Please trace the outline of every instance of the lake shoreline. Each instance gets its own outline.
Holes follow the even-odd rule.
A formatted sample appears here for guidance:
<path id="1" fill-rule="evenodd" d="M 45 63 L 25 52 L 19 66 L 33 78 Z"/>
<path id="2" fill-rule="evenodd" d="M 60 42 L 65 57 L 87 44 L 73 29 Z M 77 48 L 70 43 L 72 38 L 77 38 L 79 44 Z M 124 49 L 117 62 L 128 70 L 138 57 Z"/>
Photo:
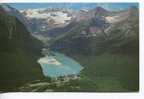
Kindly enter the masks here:
<path id="1" fill-rule="evenodd" d="M 58 52 L 55 52 L 51 51 L 50 54 L 46 54 L 45 56 L 41 58 L 37 61 L 40 65 L 42 69 L 43 73 L 45 77 L 56 78 L 56 79 L 60 77 L 64 77 L 65 78 L 69 76 L 77 78 L 77 77 L 74 76 L 77 75 L 78 75 L 83 68 L 78 62 L 73 59 L 69 58 L 71 57 L 65 56 L 65 55 Z"/>

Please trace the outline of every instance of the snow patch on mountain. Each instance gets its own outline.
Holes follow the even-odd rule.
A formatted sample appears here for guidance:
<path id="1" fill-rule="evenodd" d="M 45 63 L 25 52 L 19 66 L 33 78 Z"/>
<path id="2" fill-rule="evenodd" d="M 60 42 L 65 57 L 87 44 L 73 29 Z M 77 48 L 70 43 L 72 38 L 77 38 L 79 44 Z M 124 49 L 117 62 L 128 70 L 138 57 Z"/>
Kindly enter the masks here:
<path id="1" fill-rule="evenodd" d="M 128 10 L 129 11 L 122 12 L 117 14 L 113 16 L 106 16 L 105 18 L 108 23 L 115 23 L 120 22 L 128 18 L 129 16 L 130 18 L 130 11 Z"/>
<path id="2" fill-rule="evenodd" d="M 20 11 L 30 20 L 31 19 L 42 19 L 48 22 L 49 25 L 49 22 L 53 20 L 53 24 L 58 24 L 56 25 L 60 24 L 64 24 L 68 22 L 66 21 L 70 21 L 72 17 L 67 15 L 69 14 L 62 11 L 46 11 L 46 9 L 29 9 L 27 10 Z"/>

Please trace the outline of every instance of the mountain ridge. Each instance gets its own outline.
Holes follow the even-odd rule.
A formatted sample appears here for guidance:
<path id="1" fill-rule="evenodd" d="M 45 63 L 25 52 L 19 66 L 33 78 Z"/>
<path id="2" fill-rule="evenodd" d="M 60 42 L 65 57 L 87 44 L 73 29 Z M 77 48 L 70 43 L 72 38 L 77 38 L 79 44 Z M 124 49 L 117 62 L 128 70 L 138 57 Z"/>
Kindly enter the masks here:
<path id="1" fill-rule="evenodd" d="M 0 29 L 0 46 L 1 44 L 0 51 L 0 61 L 1 59 L 0 65 L 1 69 L 0 70 L 0 80 L 1 78 L 0 87 L 1 91 L 10 90 L 8 91 L 13 91 L 16 86 L 19 86 L 25 82 L 39 79 L 43 78 L 42 72 L 40 66 L 37 62 L 37 59 L 41 56 L 40 52 L 42 47 L 42 43 L 33 37 L 32 37 L 30 33 L 25 26 L 19 19 L 14 16 L 13 16 L 6 12 L 0 12 L 0 27 L 3 27 L 1 28 Z M 0 4 L 0 11 L 4 10 L 3 9 Z"/>

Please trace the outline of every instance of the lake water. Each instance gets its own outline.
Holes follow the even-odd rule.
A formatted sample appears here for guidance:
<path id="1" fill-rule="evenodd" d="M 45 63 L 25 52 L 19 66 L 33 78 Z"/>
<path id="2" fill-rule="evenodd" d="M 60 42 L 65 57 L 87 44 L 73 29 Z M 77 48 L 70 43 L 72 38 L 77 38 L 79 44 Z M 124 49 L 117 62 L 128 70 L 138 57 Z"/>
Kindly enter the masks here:
<path id="1" fill-rule="evenodd" d="M 50 55 L 46 55 L 46 56 L 39 59 L 38 62 L 41 65 L 44 76 L 49 77 L 57 77 L 71 75 L 75 74 L 76 75 L 80 73 L 80 72 L 83 68 L 80 64 L 73 59 L 63 54 L 56 52 L 51 52 L 51 54 Z"/>

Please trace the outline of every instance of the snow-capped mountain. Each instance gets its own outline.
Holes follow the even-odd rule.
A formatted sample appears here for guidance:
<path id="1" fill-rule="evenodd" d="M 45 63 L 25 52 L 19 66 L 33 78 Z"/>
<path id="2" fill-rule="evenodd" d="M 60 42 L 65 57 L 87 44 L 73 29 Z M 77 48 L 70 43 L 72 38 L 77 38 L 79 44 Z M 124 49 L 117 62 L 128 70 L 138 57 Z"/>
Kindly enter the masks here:
<path id="1" fill-rule="evenodd" d="M 125 40 L 132 35 L 133 35 L 133 33 L 130 28 L 131 28 L 131 24 L 133 15 L 138 12 L 134 10 L 136 9 L 130 8 L 125 10 L 117 11 L 109 11 L 101 7 L 97 7 L 93 9 L 83 9 L 79 10 L 65 9 L 48 8 L 36 9 L 27 9 L 19 11 L 24 15 L 24 16 L 32 32 L 32 35 L 42 41 L 46 44 L 49 44 L 59 46 L 57 42 L 67 41 L 67 38 L 69 42 L 72 41 L 71 44 L 75 44 L 80 43 L 81 46 L 83 41 L 85 41 L 90 42 L 88 41 L 92 38 L 96 39 L 95 40 L 94 47 L 96 43 L 98 47 L 102 45 L 106 40 L 110 40 L 110 41 L 115 39 L 121 35 L 121 40 Z M 65 42 L 63 46 L 71 46 L 70 44 Z M 74 41 L 72 40 L 75 39 Z"/>
<path id="2" fill-rule="evenodd" d="M 67 25 L 72 21 L 74 17 L 72 13 L 73 13 L 73 11 L 69 9 L 53 9 L 47 8 L 44 8 L 40 9 L 31 9 L 21 10 L 20 12 L 26 17 L 29 24 L 32 29 L 33 33 L 39 33 L 46 32 L 51 29 L 56 28 L 60 28 L 61 26 L 61 28 Z"/>
<path id="3" fill-rule="evenodd" d="M 20 10 L 21 13 L 26 17 L 29 27 L 31 27 L 31 30 L 33 34 L 38 35 L 42 35 L 50 37 L 56 37 L 54 36 L 60 35 L 64 33 L 69 31 L 70 30 L 75 26 L 83 21 L 91 21 L 91 20 L 96 18 L 96 27 L 89 29 L 92 30 L 98 30 L 96 29 L 97 27 L 99 32 L 101 30 L 98 28 L 102 27 L 103 24 L 105 24 L 104 20 L 105 20 L 103 16 L 108 15 L 110 12 L 100 7 L 98 7 L 94 9 L 83 9 L 79 10 L 65 9 L 47 8 L 35 9 L 30 9 Z"/>

